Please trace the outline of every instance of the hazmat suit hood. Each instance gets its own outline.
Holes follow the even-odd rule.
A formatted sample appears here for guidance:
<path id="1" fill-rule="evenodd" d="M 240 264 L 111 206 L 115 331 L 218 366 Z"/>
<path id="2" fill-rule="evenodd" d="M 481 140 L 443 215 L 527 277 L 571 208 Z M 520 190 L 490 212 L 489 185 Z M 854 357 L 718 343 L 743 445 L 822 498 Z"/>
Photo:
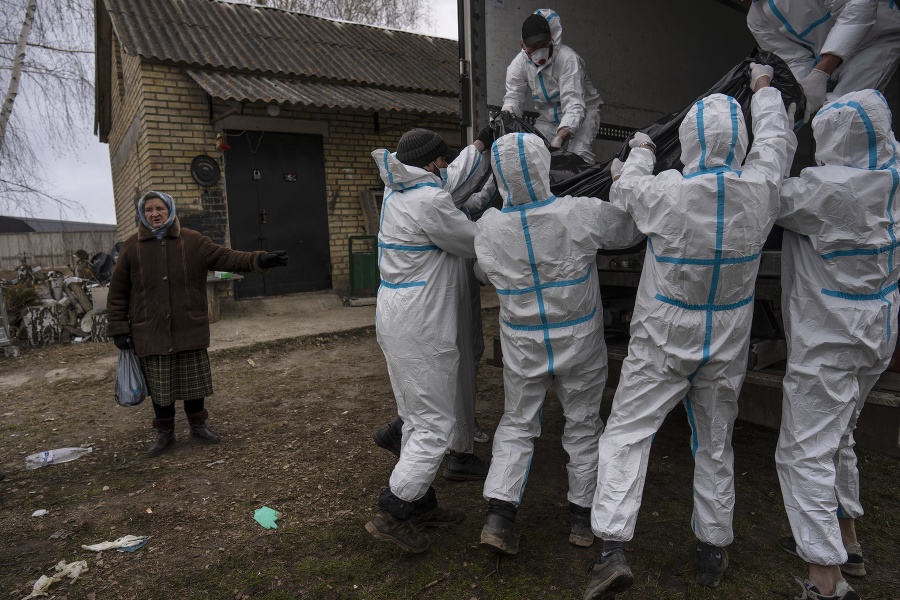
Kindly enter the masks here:
<path id="1" fill-rule="evenodd" d="M 550 57 L 544 65 L 537 66 L 538 69 L 543 69 L 552 63 L 558 50 L 562 44 L 562 29 L 559 15 L 552 9 L 547 8 L 543 9 L 538 9 L 532 14 L 541 14 L 549 23 L 551 35 L 551 41 L 553 48 L 553 52 Z M 524 55 L 526 60 L 529 64 L 533 64 L 528 57 L 524 48 L 519 51 Z"/>
<path id="2" fill-rule="evenodd" d="M 498 139 L 491 148 L 491 162 L 496 178 L 499 193 L 506 207 L 531 203 L 543 202 L 554 197 L 550 190 L 549 174 L 550 166 L 550 154 L 543 140 L 537 135 L 525 133 L 510 133 Z"/>
<path id="3" fill-rule="evenodd" d="M 679 135 L 682 149 L 681 159 L 684 166 L 684 175 L 721 169 L 739 170 L 744 160 L 748 146 L 748 136 L 742 111 L 738 102 L 732 97 L 717 93 L 697 101 L 688 113 L 679 128 Z"/>
<path id="4" fill-rule="evenodd" d="M 816 160 L 819 165 L 834 165 L 865 169 L 883 168 L 896 162 L 891 112 L 883 95 L 876 90 L 863 90 L 844 95 L 837 101 L 825 105 L 813 120 L 813 129 L 816 142 Z"/>
<path id="5" fill-rule="evenodd" d="M 396 153 L 392 153 L 386 149 L 373 150 L 371 154 L 379 170 L 379 174 L 386 187 L 395 190 L 406 190 L 422 183 L 434 183 L 441 184 L 440 178 L 422 168 L 407 165 L 397 160 Z"/>

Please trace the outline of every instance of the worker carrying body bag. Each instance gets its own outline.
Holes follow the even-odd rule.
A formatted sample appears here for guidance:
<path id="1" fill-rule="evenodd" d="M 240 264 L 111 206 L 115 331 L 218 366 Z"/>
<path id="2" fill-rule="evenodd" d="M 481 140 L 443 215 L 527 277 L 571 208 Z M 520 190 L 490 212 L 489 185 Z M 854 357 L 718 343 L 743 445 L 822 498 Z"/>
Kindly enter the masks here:
<path id="1" fill-rule="evenodd" d="M 139 405 L 146 397 L 148 392 L 146 383 L 137 357 L 133 349 L 120 350 L 117 367 L 115 394 L 115 399 L 118 404 L 126 407 Z"/>

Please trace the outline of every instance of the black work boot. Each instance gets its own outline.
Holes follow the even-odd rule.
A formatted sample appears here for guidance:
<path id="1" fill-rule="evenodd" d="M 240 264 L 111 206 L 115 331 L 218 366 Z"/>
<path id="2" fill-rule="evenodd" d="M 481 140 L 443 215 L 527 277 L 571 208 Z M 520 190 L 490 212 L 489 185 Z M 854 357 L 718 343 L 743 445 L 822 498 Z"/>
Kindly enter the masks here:
<path id="1" fill-rule="evenodd" d="M 387 425 L 376 430 L 373 434 L 373 441 L 380 447 L 390 452 L 399 458 L 401 453 L 402 431 L 403 421 L 398 415 L 395 420 Z"/>
<path id="2" fill-rule="evenodd" d="M 145 452 L 145 456 L 150 457 L 156 456 L 168 450 L 175 443 L 174 426 L 174 417 L 166 418 L 153 418 L 153 426 L 157 431 L 157 436 L 155 440 Z"/>
<path id="3" fill-rule="evenodd" d="M 517 509 L 512 503 L 490 498 L 487 512 L 481 533 L 480 544 L 494 552 L 502 554 L 513 555 L 517 553 L 519 548 L 519 537 L 514 530 L 515 519 Z"/>
<path id="4" fill-rule="evenodd" d="M 583 547 L 589 547 L 593 544 L 594 536 L 591 526 L 590 515 L 591 517 L 591 507 L 582 507 L 576 504 L 570 502 L 569 505 L 571 528 L 569 539 L 570 543 L 576 546 Z"/>
<path id="5" fill-rule="evenodd" d="M 720 547 L 698 541 L 695 553 L 696 571 L 696 580 L 698 584 L 708 587 L 717 587 L 722 580 L 724 572 L 728 565 L 728 556 L 727 551 L 724 547 Z"/>
<path id="6" fill-rule="evenodd" d="M 414 527 L 410 520 L 402 520 L 383 510 L 379 510 L 374 518 L 365 525 L 366 530 L 376 539 L 380 541 L 390 542 L 396 545 L 404 551 L 412 553 L 420 553 L 425 551 L 431 542 Z"/>
<path id="7" fill-rule="evenodd" d="M 622 550 L 616 550 L 605 556 L 601 553 L 601 557 L 593 566 L 589 581 L 583 596 L 583 600 L 606 600 L 613 597 L 632 586 L 634 579 L 632 571 L 626 561 Z"/>
<path id="8" fill-rule="evenodd" d="M 393 543 L 406 552 L 415 553 L 424 552 L 430 544 L 429 540 L 414 527 L 411 519 L 417 508 L 417 503 L 404 501 L 396 496 L 388 489 L 383 489 L 379 497 L 378 504 L 379 509 L 375 517 L 365 525 L 366 530 L 377 540 Z M 433 490 L 429 490 L 432 501 L 436 507 Z M 423 503 L 419 502 L 418 508 L 422 508 Z"/>
<path id="9" fill-rule="evenodd" d="M 473 453 L 462 453 L 450 450 L 450 457 L 443 472 L 444 478 L 456 481 L 485 480 L 488 474 L 490 464 L 482 460 Z"/>
<path id="10" fill-rule="evenodd" d="M 411 524 L 419 531 L 428 527 L 435 527 L 442 528 L 454 526 L 462 522 L 465 517 L 465 513 L 461 510 L 441 508 L 438 504 L 435 493 L 434 488 L 432 486 L 421 499 L 413 502 L 414 508 L 412 517 L 410 519 Z"/>
<path id="11" fill-rule="evenodd" d="M 208 418 L 208 410 L 204 410 L 193 413 L 186 413 L 188 421 L 190 425 L 190 435 L 205 443 L 216 444 L 220 442 L 220 437 L 205 425 Z"/>

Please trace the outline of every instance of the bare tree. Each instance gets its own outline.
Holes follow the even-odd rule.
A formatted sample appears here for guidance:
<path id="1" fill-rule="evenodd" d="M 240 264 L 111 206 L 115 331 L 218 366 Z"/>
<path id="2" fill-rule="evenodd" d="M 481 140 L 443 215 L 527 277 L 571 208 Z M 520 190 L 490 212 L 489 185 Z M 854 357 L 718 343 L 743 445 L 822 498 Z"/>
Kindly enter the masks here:
<path id="1" fill-rule="evenodd" d="M 0 0 L 0 92 L 6 96 L 0 115 L 0 210 L 6 212 L 13 209 L 34 214 L 40 205 L 51 202 L 61 208 L 74 209 L 73 203 L 49 190 L 42 161 L 70 150 L 73 140 L 84 138 L 77 133 L 90 130 L 93 102 L 93 8 L 91 0 Z"/>
<path id="2" fill-rule="evenodd" d="M 431 16 L 424 0 L 251 0 L 254 4 L 331 18 L 410 31 L 424 29 L 431 25 Z"/>

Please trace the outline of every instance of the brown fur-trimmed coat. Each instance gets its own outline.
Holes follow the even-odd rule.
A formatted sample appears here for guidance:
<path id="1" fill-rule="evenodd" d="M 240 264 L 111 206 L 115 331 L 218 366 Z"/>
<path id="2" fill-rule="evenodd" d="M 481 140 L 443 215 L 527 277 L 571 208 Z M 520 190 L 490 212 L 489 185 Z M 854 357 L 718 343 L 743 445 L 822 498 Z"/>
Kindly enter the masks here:
<path id="1" fill-rule="evenodd" d="M 236 251 L 217 244 L 196 231 L 181 227 L 177 216 L 163 238 L 159 240 L 141 223 L 138 232 L 127 239 L 122 246 L 111 280 L 107 304 L 107 336 L 131 333 L 137 356 L 161 355 L 209 347 L 210 338 L 206 287 L 207 271 L 262 272 L 257 263 L 264 251 L 248 252 Z"/>

